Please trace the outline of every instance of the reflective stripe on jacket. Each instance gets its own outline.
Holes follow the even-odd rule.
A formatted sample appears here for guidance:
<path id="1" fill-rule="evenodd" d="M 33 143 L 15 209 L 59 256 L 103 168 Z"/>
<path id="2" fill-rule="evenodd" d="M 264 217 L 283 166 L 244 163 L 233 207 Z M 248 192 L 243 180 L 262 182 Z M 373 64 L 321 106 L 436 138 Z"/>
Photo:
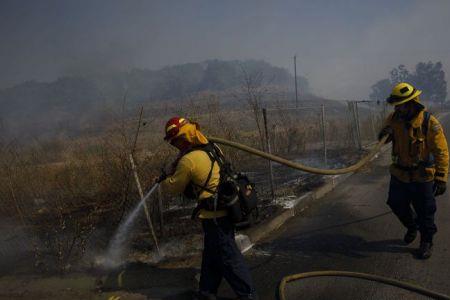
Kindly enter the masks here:
<path id="1" fill-rule="evenodd" d="M 179 161 L 176 167 L 176 169 L 173 175 L 168 177 L 161 183 L 164 191 L 172 195 L 182 194 L 190 182 L 194 183 L 197 186 L 204 186 L 211 168 L 211 160 L 206 152 L 201 150 L 194 150 L 184 155 Z M 208 190 L 215 191 L 219 183 L 220 175 L 220 168 L 216 161 L 214 164 L 210 179 L 206 187 Z M 221 217 L 227 214 L 225 210 L 211 211 L 200 209 L 199 218 L 206 219 Z M 198 202 L 210 197 L 214 195 L 200 188 L 196 188 L 198 193 Z"/>
<path id="2" fill-rule="evenodd" d="M 406 121 L 399 118 L 395 113 L 391 113 L 387 119 L 383 128 L 388 126 L 392 128 L 393 135 L 392 138 L 393 145 L 392 150 L 392 156 L 393 162 L 390 168 L 391 174 L 403 182 L 427 182 L 436 179 L 447 182 L 449 158 L 447 143 L 442 127 L 439 122 L 434 116 L 430 115 L 428 123 L 427 137 L 424 131 L 424 109 L 417 114 L 417 116 L 410 121 Z"/>

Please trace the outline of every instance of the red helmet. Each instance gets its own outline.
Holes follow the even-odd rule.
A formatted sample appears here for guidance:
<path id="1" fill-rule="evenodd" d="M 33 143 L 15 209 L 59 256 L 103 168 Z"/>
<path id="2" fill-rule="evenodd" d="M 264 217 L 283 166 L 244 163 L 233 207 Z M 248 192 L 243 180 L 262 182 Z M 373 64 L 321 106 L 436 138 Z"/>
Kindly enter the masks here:
<path id="1" fill-rule="evenodd" d="M 187 119 L 179 117 L 173 117 L 166 123 L 165 130 L 165 135 L 164 140 L 168 141 L 172 139 L 177 136 L 179 132 L 181 127 L 190 122 Z"/>

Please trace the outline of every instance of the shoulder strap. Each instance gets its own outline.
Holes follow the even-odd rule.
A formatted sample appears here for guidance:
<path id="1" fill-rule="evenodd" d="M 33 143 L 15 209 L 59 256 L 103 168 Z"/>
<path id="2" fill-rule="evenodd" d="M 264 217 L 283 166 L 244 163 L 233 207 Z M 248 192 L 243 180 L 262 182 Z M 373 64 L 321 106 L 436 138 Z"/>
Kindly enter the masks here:
<path id="1" fill-rule="evenodd" d="M 200 188 L 204 190 L 206 190 L 211 193 L 215 193 L 213 192 L 207 188 L 209 182 L 211 178 L 215 160 L 214 159 L 207 151 L 206 151 L 211 161 L 211 167 L 206 180 L 205 179 L 205 183 Z"/>
<path id="2" fill-rule="evenodd" d="M 424 112 L 424 117 L 422 125 L 422 131 L 425 137 L 426 136 L 427 136 L 429 126 L 429 122 L 431 115 L 431 113 L 427 111 Z"/>
<path id="3" fill-rule="evenodd" d="M 211 189 L 207 188 L 209 182 L 212 176 L 212 172 L 214 167 L 214 162 L 218 163 L 220 168 L 222 169 L 221 162 L 217 158 L 215 154 L 214 144 L 207 144 L 197 147 L 193 148 L 189 151 L 199 150 L 203 151 L 207 154 L 211 161 L 211 167 L 206 180 L 205 181 L 203 185 L 199 185 L 192 182 L 190 183 L 195 186 L 201 189 L 213 194 L 217 192 L 211 190 Z"/>
<path id="4" fill-rule="evenodd" d="M 427 111 L 425 111 L 424 114 L 424 116 L 422 124 L 422 132 L 425 138 L 425 139 L 426 144 L 428 140 L 427 137 L 428 132 L 430 117 L 431 117 L 431 113 Z M 434 159 L 432 154 L 431 151 L 428 155 L 427 162 L 431 162 L 435 160 Z"/>
<path id="5" fill-rule="evenodd" d="M 218 163 L 221 169 L 220 172 L 225 175 L 232 176 L 234 173 L 230 163 L 226 160 L 221 149 L 216 144 L 212 143 L 211 144 L 212 146 L 214 151 L 211 152 L 214 153 L 216 160 Z"/>

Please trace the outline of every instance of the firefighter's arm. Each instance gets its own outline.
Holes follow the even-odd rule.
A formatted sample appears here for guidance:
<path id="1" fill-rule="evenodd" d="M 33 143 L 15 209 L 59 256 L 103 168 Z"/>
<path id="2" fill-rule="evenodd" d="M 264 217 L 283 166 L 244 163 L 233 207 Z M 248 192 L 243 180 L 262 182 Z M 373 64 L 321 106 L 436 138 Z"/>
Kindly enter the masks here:
<path id="1" fill-rule="evenodd" d="M 386 141 L 386 143 L 388 143 L 392 141 L 393 131 L 391 126 L 392 116 L 393 118 L 393 113 L 391 113 L 386 119 L 383 124 L 381 129 L 378 135 L 378 140 L 380 141 L 385 135 L 389 135 L 389 137 Z"/>
<path id="2" fill-rule="evenodd" d="M 174 173 L 161 182 L 162 187 L 165 192 L 171 195 L 175 195 L 180 194 L 183 192 L 190 181 L 193 168 L 193 164 L 191 160 L 185 156 L 179 160 L 176 168 Z"/>
<path id="3" fill-rule="evenodd" d="M 436 168 L 435 179 L 436 180 L 444 182 L 447 182 L 448 177 L 449 157 L 448 148 L 446 138 L 444 134 L 443 129 L 438 120 L 433 116 L 431 116 L 429 126 L 429 136 L 428 136 L 431 153 L 433 154 L 435 161 Z"/>

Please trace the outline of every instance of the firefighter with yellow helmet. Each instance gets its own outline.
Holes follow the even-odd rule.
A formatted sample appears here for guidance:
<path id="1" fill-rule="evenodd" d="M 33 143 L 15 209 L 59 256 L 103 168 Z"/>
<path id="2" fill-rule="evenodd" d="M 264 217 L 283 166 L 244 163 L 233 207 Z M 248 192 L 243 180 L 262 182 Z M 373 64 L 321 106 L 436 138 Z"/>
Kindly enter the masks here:
<path id="1" fill-rule="evenodd" d="M 420 232 L 420 246 L 418 250 L 418 258 L 428 259 L 432 255 L 433 237 L 437 230 L 434 220 L 436 209 L 435 196 L 442 195 L 446 190 L 446 184 L 448 175 L 449 157 L 446 139 L 442 127 L 437 119 L 427 111 L 419 99 L 421 92 L 410 84 L 402 82 L 396 85 L 387 99 L 388 103 L 394 106 L 395 111 L 389 115 L 379 135 L 379 139 L 386 135 L 390 136 L 387 141 L 392 143 L 392 163 L 390 167 L 391 178 L 387 203 L 391 208 L 393 212 L 407 229 L 404 239 L 405 244 L 410 244 L 416 239 L 418 229 Z"/>
<path id="2" fill-rule="evenodd" d="M 214 199 L 219 183 L 221 166 L 214 151 L 223 155 L 216 145 L 210 143 L 200 130 L 199 125 L 184 118 L 174 117 L 169 120 L 165 127 L 165 140 L 178 149 L 179 154 L 169 175 L 162 175 L 157 181 L 161 183 L 164 191 L 173 195 L 184 193 L 189 198 L 197 200 L 198 204 L 192 216 L 201 220 L 204 233 L 204 243 L 199 290 L 192 299 L 215 299 L 221 280 L 225 278 L 240 299 L 257 299 L 249 270 L 242 255 L 235 242 L 235 230 L 233 222 L 227 216 L 227 210 L 217 207 Z"/>

